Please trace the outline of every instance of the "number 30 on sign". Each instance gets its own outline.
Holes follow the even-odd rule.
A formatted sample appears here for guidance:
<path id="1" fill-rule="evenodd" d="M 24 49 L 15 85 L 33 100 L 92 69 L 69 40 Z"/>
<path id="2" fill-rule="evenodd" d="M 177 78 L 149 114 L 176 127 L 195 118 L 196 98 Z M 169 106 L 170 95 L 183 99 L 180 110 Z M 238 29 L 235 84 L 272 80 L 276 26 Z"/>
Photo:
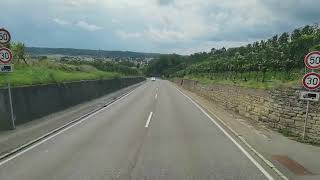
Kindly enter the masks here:
<path id="1" fill-rule="evenodd" d="M 310 90 L 314 90 L 320 87 L 320 75 L 316 73 L 312 72 L 307 74 L 306 74 L 303 79 L 303 84 L 305 88 Z"/>
<path id="2" fill-rule="evenodd" d="M 13 55 L 11 51 L 9 50 L 11 49 L 5 48 L 0 48 L 0 63 L 6 64 L 11 63 L 9 62 L 13 59 Z"/>

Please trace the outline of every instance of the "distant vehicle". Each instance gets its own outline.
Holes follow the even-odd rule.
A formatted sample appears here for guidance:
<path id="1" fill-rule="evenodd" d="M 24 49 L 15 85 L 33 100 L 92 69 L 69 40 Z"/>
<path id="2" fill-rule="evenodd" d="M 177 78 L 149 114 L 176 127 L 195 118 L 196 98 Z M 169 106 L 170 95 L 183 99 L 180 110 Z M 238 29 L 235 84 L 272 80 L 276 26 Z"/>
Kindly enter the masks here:
<path id="1" fill-rule="evenodd" d="M 151 77 L 151 81 L 156 81 L 156 78 L 155 77 Z"/>

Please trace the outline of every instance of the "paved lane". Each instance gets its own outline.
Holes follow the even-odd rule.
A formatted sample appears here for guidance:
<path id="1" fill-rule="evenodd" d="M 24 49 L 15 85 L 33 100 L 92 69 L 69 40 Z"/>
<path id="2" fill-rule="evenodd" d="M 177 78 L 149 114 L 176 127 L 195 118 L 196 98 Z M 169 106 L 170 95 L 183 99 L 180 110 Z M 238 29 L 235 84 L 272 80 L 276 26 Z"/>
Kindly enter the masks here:
<path id="1" fill-rule="evenodd" d="M 156 107 L 154 116 L 146 137 L 137 163 L 133 172 L 133 176 L 139 179 L 146 176 L 150 179 L 157 179 L 157 177 L 167 177 L 165 179 L 250 179 L 254 180 L 261 179 L 267 179 L 236 147 L 202 112 L 167 82 L 162 82 L 160 86 L 159 98 Z"/>
<path id="2" fill-rule="evenodd" d="M 10 180 L 77 179 L 162 179 L 267 179 L 259 169 L 211 122 L 209 118 L 185 97 L 174 88 L 169 82 L 157 80 L 156 82 L 148 82 L 141 86 L 128 96 L 102 111 L 79 124 L 0 166 L 0 179 Z"/>

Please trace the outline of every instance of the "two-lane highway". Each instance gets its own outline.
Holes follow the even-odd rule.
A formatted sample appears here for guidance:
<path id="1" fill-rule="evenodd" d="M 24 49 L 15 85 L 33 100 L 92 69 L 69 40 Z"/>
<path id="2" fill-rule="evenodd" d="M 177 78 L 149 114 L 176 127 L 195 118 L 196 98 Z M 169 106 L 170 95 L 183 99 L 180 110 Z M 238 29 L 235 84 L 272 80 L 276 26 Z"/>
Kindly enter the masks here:
<path id="1" fill-rule="evenodd" d="M 180 92 L 169 82 L 161 80 L 149 81 L 136 89 L 132 93 L 70 128 L 51 137 L 39 144 L 7 160 L 0 162 L 0 180 L 52 180 L 73 179 L 77 180 L 98 179 L 162 179 L 245 179 L 272 179 L 268 173 L 249 155 L 234 142 L 203 112 L 189 99 Z"/>

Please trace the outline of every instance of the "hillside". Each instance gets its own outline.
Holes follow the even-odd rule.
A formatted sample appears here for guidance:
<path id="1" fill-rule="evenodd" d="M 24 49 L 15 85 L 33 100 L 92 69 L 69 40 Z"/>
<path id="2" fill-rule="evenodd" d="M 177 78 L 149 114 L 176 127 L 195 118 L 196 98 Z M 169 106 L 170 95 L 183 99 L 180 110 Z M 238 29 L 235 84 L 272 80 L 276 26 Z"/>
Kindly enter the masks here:
<path id="1" fill-rule="evenodd" d="M 214 83 L 233 84 L 250 87 L 259 88 L 271 88 L 284 85 L 287 86 L 299 85 L 301 78 L 305 72 L 303 59 L 305 55 L 314 50 L 320 50 L 320 28 L 316 25 L 312 26 L 308 25 L 294 30 L 290 33 L 285 32 L 279 35 L 275 35 L 269 39 L 254 42 L 245 46 L 226 49 L 226 48 L 217 49 L 213 48 L 211 52 L 204 52 L 193 54 L 187 57 L 175 55 L 170 55 L 162 56 L 150 64 L 146 71 L 146 75 L 154 75 L 163 76 L 168 78 L 179 77 L 194 79 L 207 83 Z"/>
<path id="2" fill-rule="evenodd" d="M 65 59 L 63 61 L 59 61 L 45 56 L 40 58 L 33 58 L 27 55 L 24 43 L 17 42 L 19 43 L 10 43 L 10 47 L 12 50 L 15 57 L 13 61 L 14 63 L 14 72 L 9 74 L 10 79 L 13 86 L 24 86 L 41 84 L 58 83 L 73 81 L 88 80 L 106 79 L 118 77 L 131 76 L 141 76 L 140 64 L 135 64 L 134 62 L 126 61 L 119 62 L 105 61 L 96 60 L 92 61 L 77 60 L 73 60 Z M 6 86 L 6 74 L 0 73 L 0 87 Z"/>
<path id="3" fill-rule="evenodd" d="M 63 48 L 50 48 L 30 47 L 26 47 L 26 53 L 27 53 L 33 56 L 48 55 L 55 55 L 57 54 L 67 56 L 81 56 L 102 57 L 115 57 L 122 58 L 126 57 L 137 58 L 154 58 L 159 56 L 159 54 L 151 53 L 129 52 L 131 51 L 115 51 L 95 50 L 83 49 Z"/>

